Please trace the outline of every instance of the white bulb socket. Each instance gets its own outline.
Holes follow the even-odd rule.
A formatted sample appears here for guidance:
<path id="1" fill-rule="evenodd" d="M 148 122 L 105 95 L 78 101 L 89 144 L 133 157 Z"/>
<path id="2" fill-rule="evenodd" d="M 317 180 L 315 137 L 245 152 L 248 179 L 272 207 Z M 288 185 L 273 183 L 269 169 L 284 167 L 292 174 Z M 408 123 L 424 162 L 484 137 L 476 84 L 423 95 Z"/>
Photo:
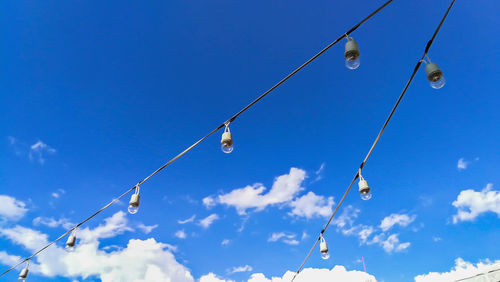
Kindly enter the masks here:
<path id="1" fill-rule="evenodd" d="M 358 184 L 359 190 L 360 193 L 364 195 L 365 194 L 371 193 L 370 192 L 370 188 L 366 180 L 362 179 L 361 179 Z"/>
<path id="2" fill-rule="evenodd" d="M 233 142 L 231 133 L 229 131 L 225 131 L 222 135 L 221 141 L 221 145 L 225 147 L 229 147 L 233 145 Z"/>
<path id="3" fill-rule="evenodd" d="M 326 241 L 322 240 L 320 243 L 320 252 L 323 253 L 323 254 L 328 253 L 328 249 Z"/>
<path id="4" fill-rule="evenodd" d="M 344 56 L 346 60 L 352 61 L 358 59 L 360 56 L 360 54 L 358 46 L 355 40 L 351 38 L 349 38 L 345 45 L 345 51 Z"/>
<path id="5" fill-rule="evenodd" d="M 76 235 L 72 234 L 68 237 L 66 244 L 66 247 L 69 248 L 71 248 L 75 246 L 76 240 Z"/>
<path id="6" fill-rule="evenodd" d="M 25 269 L 22 269 L 19 275 L 19 279 L 21 280 L 22 279 L 26 279 L 28 275 L 29 271 L 28 268 L 23 268 Z"/>
<path id="7" fill-rule="evenodd" d="M 427 79 L 431 82 L 436 82 L 440 80 L 442 78 L 443 74 L 441 70 L 439 68 L 437 64 L 430 62 L 425 66 L 425 70 L 427 77 Z"/>
<path id="8" fill-rule="evenodd" d="M 138 207 L 140 203 L 140 195 L 138 194 L 133 194 L 131 197 L 131 198 L 129 202 L 129 206 L 136 207 Z"/>

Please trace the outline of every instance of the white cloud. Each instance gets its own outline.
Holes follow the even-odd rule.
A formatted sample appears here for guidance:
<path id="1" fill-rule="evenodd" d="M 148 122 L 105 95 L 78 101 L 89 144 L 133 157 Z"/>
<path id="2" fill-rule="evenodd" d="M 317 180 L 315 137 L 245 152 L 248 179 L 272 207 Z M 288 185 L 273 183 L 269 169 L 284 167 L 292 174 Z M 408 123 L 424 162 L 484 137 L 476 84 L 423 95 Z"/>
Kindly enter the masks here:
<path id="1" fill-rule="evenodd" d="M 300 242 L 297 240 L 296 239 L 297 235 L 292 233 L 279 232 L 275 232 L 270 235 L 267 241 L 270 242 L 276 242 L 281 240 L 284 243 L 290 245 L 298 245 Z"/>
<path id="2" fill-rule="evenodd" d="M 184 230 L 179 230 L 174 234 L 175 236 L 176 237 L 180 239 L 184 239 L 187 238 L 187 235 Z"/>
<path id="3" fill-rule="evenodd" d="M 384 231 L 391 229 L 394 225 L 398 225 L 402 227 L 406 227 L 407 226 L 414 221 L 416 217 L 415 215 L 411 216 L 410 216 L 406 214 L 401 214 L 393 213 L 382 220 L 379 227 Z"/>
<path id="4" fill-rule="evenodd" d="M 468 162 L 463 159 L 465 158 L 460 158 L 457 163 L 457 168 L 460 172 L 460 170 L 464 170 L 467 169 L 468 163 Z"/>
<path id="5" fill-rule="evenodd" d="M 226 246 L 230 244 L 231 241 L 228 239 L 223 239 L 221 243 L 222 246 Z"/>
<path id="6" fill-rule="evenodd" d="M 32 145 L 30 147 L 28 156 L 31 161 L 37 161 L 41 164 L 44 164 L 45 160 L 45 155 L 49 154 L 53 154 L 56 153 L 56 150 L 43 142 L 39 140 L 39 141 Z"/>
<path id="7" fill-rule="evenodd" d="M 104 220 L 104 224 L 101 224 L 95 228 L 92 229 L 88 228 L 79 229 L 77 232 L 79 238 L 87 242 L 96 241 L 102 238 L 111 238 L 116 236 L 122 234 L 127 231 L 133 231 L 126 217 L 126 213 L 122 211 L 119 211 L 112 216 Z"/>
<path id="8" fill-rule="evenodd" d="M 481 261 L 475 265 L 472 263 L 465 261 L 460 257 L 455 260 L 455 266 L 448 272 L 430 272 L 426 274 L 422 274 L 415 277 L 415 282 L 437 282 L 454 281 L 475 276 L 478 279 L 473 281 L 482 281 L 484 280 L 478 280 L 485 276 L 476 276 L 477 275 L 481 275 L 488 272 L 492 270 L 496 270 L 500 269 L 500 260 L 493 262 L 489 260 Z M 500 277 L 500 271 L 496 271 L 489 274 L 488 275 L 492 278 L 488 281 L 499 281 Z"/>
<path id="9" fill-rule="evenodd" d="M 154 229 L 158 227 L 158 224 L 152 225 L 151 226 L 145 225 L 142 223 L 141 223 L 136 227 L 139 229 L 146 234 L 147 234 L 151 233 Z"/>
<path id="10" fill-rule="evenodd" d="M 0 220 L 16 221 L 21 219 L 25 215 L 28 210 L 26 207 L 25 203 L 14 198 L 6 195 L 0 195 Z"/>
<path id="11" fill-rule="evenodd" d="M 199 225 L 203 227 L 203 228 L 207 228 L 214 223 L 213 222 L 219 219 L 219 217 L 218 215 L 214 213 L 199 221 Z"/>
<path id="12" fill-rule="evenodd" d="M 196 215 L 194 215 L 189 218 L 184 220 L 180 220 L 176 221 L 180 224 L 183 224 L 190 223 L 194 221 L 196 217 Z"/>
<path id="13" fill-rule="evenodd" d="M 251 266 L 247 265 L 244 266 L 234 267 L 226 272 L 228 272 L 228 274 L 230 274 L 245 272 L 250 272 L 254 269 Z"/>
<path id="14" fill-rule="evenodd" d="M 112 252 L 107 252 L 99 248 L 98 238 L 106 238 L 131 230 L 123 227 L 122 223 L 127 221 L 120 212 L 106 219 L 104 224 L 92 229 L 87 228 L 78 231 L 77 236 L 83 239 L 78 242 L 76 250 L 71 253 L 64 251 L 62 247 L 55 245 L 41 253 L 33 260 L 30 269 L 32 273 L 48 277 L 63 276 L 69 278 L 80 278 L 97 277 L 104 282 L 119 281 L 134 281 L 138 282 L 155 281 L 168 281 L 191 282 L 195 281 L 188 269 L 177 262 L 172 252 L 175 248 L 170 245 L 159 242 L 153 239 L 141 240 L 130 239 L 126 247 Z M 0 235 L 32 252 L 37 250 L 48 242 L 48 236 L 38 231 L 20 226 L 6 229 L 0 229 Z M 8 254 L 0 251 L 0 263 L 11 265 L 19 261 L 19 257 Z"/>
<path id="15" fill-rule="evenodd" d="M 322 174 L 326 166 L 325 162 L 324 164 L 323 162 L 318 169 L 319 170 L 316 170 L 314 174 L 315 174 L 316 177 L 315 178 L 312 182 L 313 183 L 319 181 L 323 178 Z"/>
<path id="16" fill-rule="evenodd" d="M 199 280 L 199 282 L 234 282 L 234 280 L 225 280 L 221 278 L 220 278 L 213 273 L 210 272 L 209 274 L 202 276 Z"/>
<path id="17" fill-rule="evenodd" d="M 204 198 L 203 198 L 202 202 L 204 206 L 208 209 L 212 208 L 212 207 L 216 206 L 217 202 L 216 201 L 213 197 L 209 196 Z"/>
<path id="18" fill-rule="evenodd" d="M 437 242 L 442 241 L 442 238 L 437 236 L 434 236 L 433 239 L 434 242 Z"/>
<path id="19" fill-rule="evenodd" d="M 337 265 L 332 270 L 324 269 L 306 268 L 298 275 L 294 281 L 299 282 L 312 282 L 310 281 L 319 282 L 344 281 L 367 281 L 369 278 L 375 281 L 375 277 L 364 272 L 355 270 L 347 271 L 345 267 Z M 295 273 L 296 272 L 288 271 L 282 277 L 278 277 L 266 278 L 264 274 L 260 273 L 256 273 L 251 276 L 248 282 L 290 282 Z"/>
<path id="20" fill-rule="evenodd" d="M 33 219 L 33 225 L 35 226 L 39 226 L 41 225 L 53 228 L 59 227 L 60 226 L 64 228 L 65 229 L 69 229 L 76 225 L 75 224 L 70 222 L 67 218 L 63 218 L 57 219 L 57 220 L 51 217 L 37 217 Z"/>
<path id="21" fill-rule="evenodd" d="M 289 173 L 275 178 L 274 182 L 271 189 L 268 193 L 264 194 L 265 188 L 262 184 L 258 183 L 234 190 L 226 194 L 220 195 L 215 199 L 208 197 L 203 199 L 204 205 L 211 204 L 214 202 L 235 207 L 239 214 L 246 214 L 247 209 L 253 209 L 260 211 L 270 205 L 280 204 L 290 202 L 303 188 L 300 186 L 306 177 L 306 171 L 296 168 L 291 168 Z"/>
<path id="22" fill-rule="evenodd" d="M 350 205 L 343 209 L 343 213 L 332 222 L 334 223 L 342 234 L 348 236 L 355 236 L 359 238 L 361 245 L 377 245 L 383 248 L 388 253 L 405 251 L 412 244 L 409 242 L 400 242 L 398 234 L 387 234 L 383 232 L 390 229 L 393 225 L 397 224 L 402 226 L 406 226 L 414 220 L 414 217 L 407 217 L 397 214 L 393 214 L 383 219 L 382 222 L 378 228 L 373 226 L 358 224 L 354 224 L 355 219 L 359 216 L 360 210 Z"/>
<path id="23" fill-rule="evenodd" d="M 367 242 L 368 245 L 376 243 L 382 247 L 387 253 L 390 253 L 394 251 L 396 252 L 400 252 L 407 249 L 410 245 L 410 243 L 408 242 L 400 243 L 399 239 L 398 234 L 393 234 L 388 236 L 388 237 L 383 233 L 376 235 L 371 241 Z"/>
<path id="24" fill-rule="evenodd" d="M 309 219 L 316 217 L 329 217 L 332 213 L 332 207 L 334 203 L 333 197 L 326 198 L 322 196 L 319 196 L 312 192 L 309 192 L 301 197 L 296 199 L 290 203 L 292 210 L 289 214 L 292 215 L 304 217 Z"/>
<path id="25" fill-rule="evenodd" d="M 500 191 L 496 190 L 492 190 L 493 184 L 489 183 L 482 191 L 478 192 L 474 190 L 470 189 L 461 191 L 458 196 L 456 200 L 451 204 L 458 209 L 457 214 L 453 216 L 453 223 L 457 223 L 461 221 L 471 221 L 480 215 L 484 213 L 491 212 L 496 213 L 500 218 Z"/>

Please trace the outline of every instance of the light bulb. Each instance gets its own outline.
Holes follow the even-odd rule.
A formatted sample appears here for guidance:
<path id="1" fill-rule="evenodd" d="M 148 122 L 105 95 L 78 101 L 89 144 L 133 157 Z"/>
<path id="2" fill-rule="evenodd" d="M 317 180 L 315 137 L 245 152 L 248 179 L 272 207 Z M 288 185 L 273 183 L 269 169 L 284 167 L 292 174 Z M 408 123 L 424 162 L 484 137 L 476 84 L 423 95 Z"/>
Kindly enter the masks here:
<path id="1" fill-rule="evenodd" d="M 359 57 L 356 59 L 350 60 L 346 58 L 345 62 L 345 66 L 349 69 L 353 70 L 358 68 L 360 64 L 360 60 Z"/>
<path id="2" fill-rule="evenodd" d="M 441 78 L 439 80 L 435 81 L 430 81 L 430 83 L 431 87 L 435 89 L 439 89 L 443 87 L 445 85 L 446 81 L 444 77 L 445 76 L 441 76 Z"/>
<path id="3" fill-rule="evenodd" d="M 437 64 L 430 62 L 425 67 L 425 71 L 428 79 L 432 88 L 436 89 L 440 89 L 444 86 L 446 81 L 442 72 L 437 65 Z"/>
<path id="4" fill-rule="evenodd" d="M 370 187 L 368 185 L 367 181 L 362 178 L 361 178 L 359 182 L 358 183 L 360 195 L 362 200 L 367 200 L 371 199 L 372 196 Z"/>
<path id="5" fill-rule="evenodd" d="M 139 194 L 135 193 L 131 196 L 131 198 L 129 203 L 128 212 L 131 214 L 136 214 L 138 211 L 140 202 L 140 198 Z"/>
<path id="6" fill-rule="evenodd" d="M 228 154 L 232 152 L 234 149 L 235 148 L 231 145 L 223 144 L 221 144 L 221 149 L 224 153 Z"/>
<path id="7" fill-rule="evenodd" d="M 330 258 L 330 256 L 329 251 L 325 240 L 321 235 L 320 248 L 321 258 L 325 260 Z"/>
<path id="8" fill-rule="evenodd" d="M 360 64 L 360 54 L 358 46 L 355 40 L 351 38 L 348 37 L 347 41 L 345 45 L 345 51 L 344 55 L 345 59 L 345 66 L 349 69 L 353 70 L 358 68 Z"/>
<path id="9" fill-rule="evenodd" d="M 230 153 L 234 150 L 232 136 L 229 130 L 229 128 L 227 125 L 223 134 L 222 133 L 221 144 L 221 150 L 225 153 L 229 154 Z"/>

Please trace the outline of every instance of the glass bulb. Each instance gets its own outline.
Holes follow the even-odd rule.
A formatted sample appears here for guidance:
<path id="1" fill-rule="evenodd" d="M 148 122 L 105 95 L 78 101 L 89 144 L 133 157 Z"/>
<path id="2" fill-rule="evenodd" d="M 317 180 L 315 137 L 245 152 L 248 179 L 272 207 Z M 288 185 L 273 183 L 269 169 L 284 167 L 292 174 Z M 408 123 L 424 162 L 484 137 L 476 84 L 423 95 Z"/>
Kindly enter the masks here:
<path id="1" fill-rule="evenodd" d="M 65 250 L 68 252 L 74 252 L 75 248 L 75 246 L 66 245 Z"/>
<path id="2" fill-rule="evenodd" d="M 446 81 L 443 75 L 441 75 L 441 78 L 439 80 L 435 81 L 430 81 L 430 83 L 431 87 L 435 89 L 439 89 L 443 87 L 445 85 Z"/>
<path id="3" fill-rule="evenodd" d="M 129 213 L 132 214 L 136 214 L 138 211 L 139 207 L 137 206 L 129 205 L 128 210 Z"/>
<path id="4" fill-rule="evenodd" d="M 221 150 L 225 153 L 227 154 L 231 153 L 234 149 L 233 145 L 229 145 L 228 147 L 228 144 L 222 144 L 221 146 Z"/>
<path id="5" fill-rule="evenodd" d="M 330 258 L 330 255 L 328 251 L 326 252 L 321 252 L 321 258 L 324 260 L 326 260 Z"/>
<path id="6" fill-rule="evenodd" d="M 345 62 L 345 66 L 349 69 L 352 70 L 357 69 L 360 65 L 360 58 L 359 56 L 355 58 L 346 58 Z"/>
<path id="7" fill-rule="evenodd" d="M 369 193 L 361 193 L 360 195 L 362 200 L 369 200 L 373 197 L 372 196 L 371 192 L 367 192 Z"/>

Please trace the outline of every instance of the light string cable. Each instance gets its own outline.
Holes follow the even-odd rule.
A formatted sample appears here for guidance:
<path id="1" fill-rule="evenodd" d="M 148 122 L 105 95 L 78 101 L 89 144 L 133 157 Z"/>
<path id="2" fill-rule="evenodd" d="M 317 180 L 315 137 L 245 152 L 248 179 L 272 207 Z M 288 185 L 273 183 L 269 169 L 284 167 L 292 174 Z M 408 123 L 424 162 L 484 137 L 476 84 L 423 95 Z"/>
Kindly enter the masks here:
<path id="1" fill-rule="evenodd" d="M 221 124 L 209 133 L 197 141 L 163 165 L 141 181 L 118 197 L 114 199 L 109 203 L 81 222 L 30 256 L 26 258 L 14 266 L 0 274 L 0 277 L 27 261 L 34 257 L 64 237 L 75 229 L 82 225 L 103 211 L 146 181 L 192 149 L 207 138 L 222 128 L 227 126 L 239 116 L 290 78 L 329 49 L 337 43 L 353 32 L 369 19 L 379 12 L 394 0 L 389 0 L 382 5 L 346 32 L 341 35 L 335 40 L 320 51 L 285 77 L 238 112 L 231 117 L 225 122 Z"/>
<path id="2" fill-rule="evenodd" d="M 335 215 L 344 201 L 351 188 L 354 183 L 361 175 L 361 171 L 369 158 L 373 150 L 377 144 L 386 127 L 391 119 L 416 74 L 428 52 L 433 42 L 446 18 L 455 1 L 453 0 L 446 11 L 435 31 L 433 35 L 426 45 L 424 53 L 417 63 L 413 71 L 402 92 L 396 102 L 387 118 L 379 132 L 376 138 L 368 152 L 347 189 L 343 195 L 325 226 L 321 231 L 319 236 L 312 247 L 302 263 L 294 275 L 291 281 L 293 282 L 300 272 L 318 243 L 321 239 L 324 233 L 329 226 Z"/>

